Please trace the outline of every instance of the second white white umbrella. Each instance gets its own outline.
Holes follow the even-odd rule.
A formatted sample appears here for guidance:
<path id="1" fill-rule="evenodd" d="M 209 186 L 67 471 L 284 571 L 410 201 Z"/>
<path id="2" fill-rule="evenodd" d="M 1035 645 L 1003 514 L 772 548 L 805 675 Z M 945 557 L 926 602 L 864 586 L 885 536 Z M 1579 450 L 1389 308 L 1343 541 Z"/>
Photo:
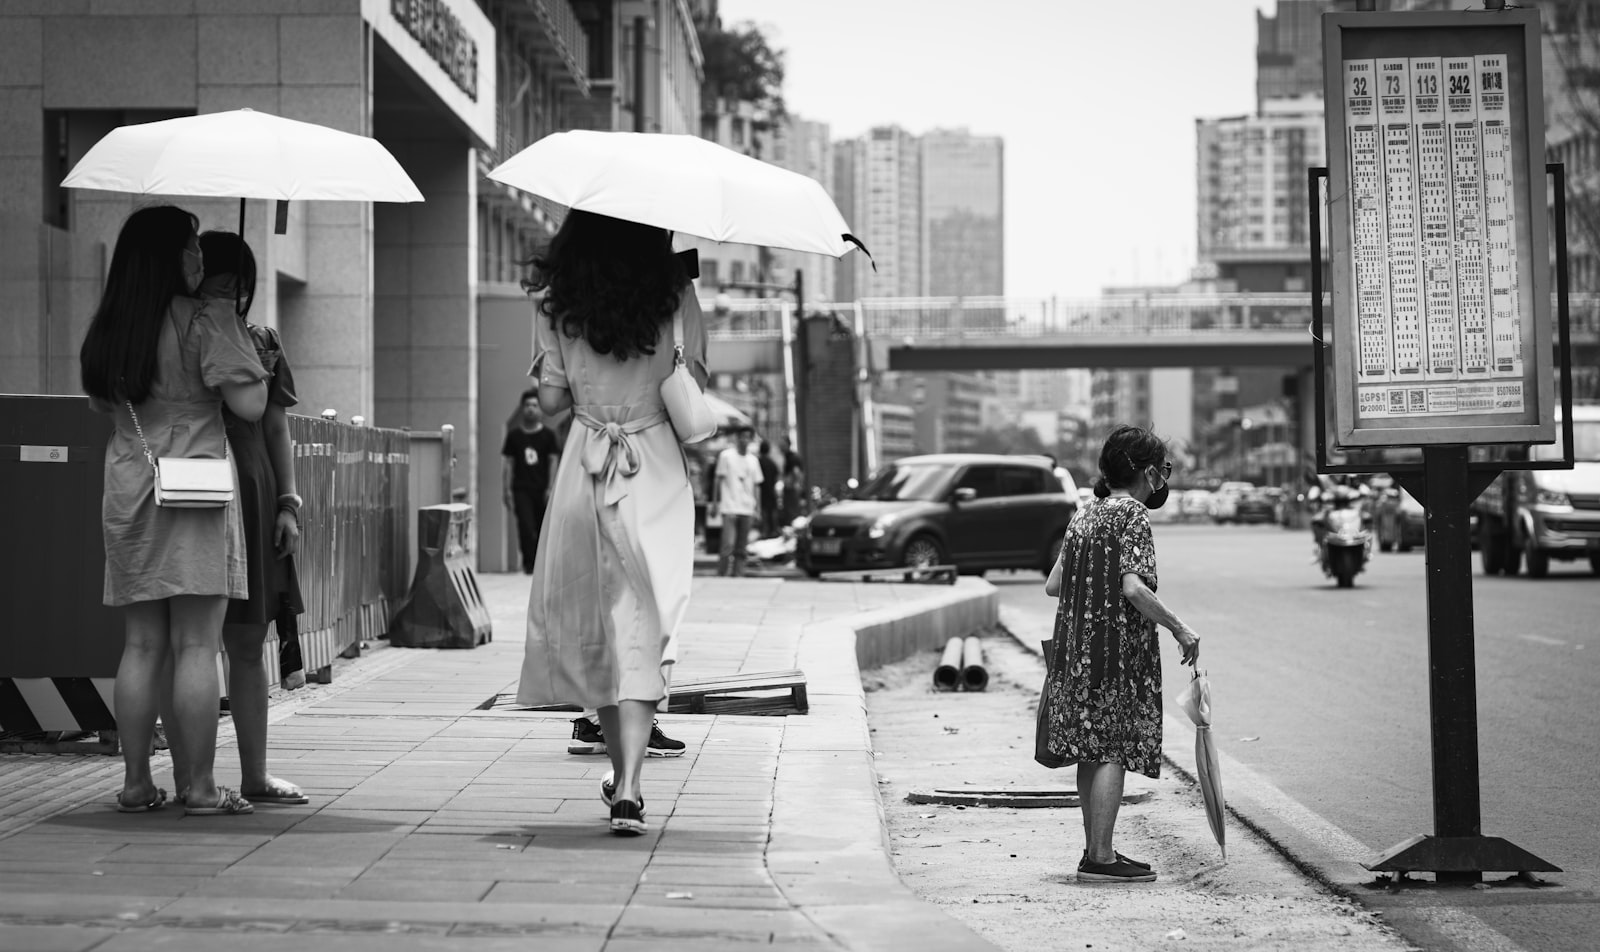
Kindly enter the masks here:
<path id="1" fill-rule="evenodd" d="M 821 183 L 804 175 L 754 159 L 695 136 L 653 133 L 604 132 L 580 130 L 549 134 L 490 171 L 489 178 L 567 206 L 708 239 L 839 256 L 860 245 Z"/>

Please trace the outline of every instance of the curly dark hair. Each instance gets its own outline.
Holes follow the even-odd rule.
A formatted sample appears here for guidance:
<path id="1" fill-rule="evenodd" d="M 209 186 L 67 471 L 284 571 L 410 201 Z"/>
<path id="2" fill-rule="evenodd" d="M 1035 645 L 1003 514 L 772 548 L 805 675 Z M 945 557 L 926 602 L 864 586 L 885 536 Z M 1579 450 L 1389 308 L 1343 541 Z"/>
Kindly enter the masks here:
<path id="1" fill-rule="evenodd" d="M 551 327 L 571 339 L 583 338 L 596 353 L 609 354 L 619 361 L 654 353 L 661 327 L 673 317 L 690 282 L 682 262 L 672 251 L 670 231 L 576 209 L 571 210 L 546 251 L 531 258 L 535 277 L 522 283 L 528 291 L 545 291 L 538 310 L 551 321 Z"/>
<path id="2" fill-rule="evenodd" d="M 1100 499 L 1108 497 L 1112 489 L 1126 488 L 1134 483 L 1140 471 L 1149 466 L 1159 466 L 1166 460 L 1168 448 L 1165 442 L 1148 429 L 1129 425 L 1122 425 L 1113 430 L 1104 443 L 1099 462 L 1100 476 L 1094 481 L 1093 494 Z"/>

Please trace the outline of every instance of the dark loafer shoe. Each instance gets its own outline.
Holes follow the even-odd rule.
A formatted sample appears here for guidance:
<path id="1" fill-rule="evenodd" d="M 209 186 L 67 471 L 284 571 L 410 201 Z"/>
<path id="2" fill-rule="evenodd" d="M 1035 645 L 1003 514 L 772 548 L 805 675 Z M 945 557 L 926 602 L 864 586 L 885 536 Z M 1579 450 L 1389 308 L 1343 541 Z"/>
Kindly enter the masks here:
<path id="1" fill-rule="evenodd" d="M 1143 883 L 1156 881 L 1157 875 L 1153 870 L 1134 865 L 1119 858 L 1116 862 L 1105 864 L 1094 863 L 1086 860 L 1078 864 L 1077 879 L 1081 882 L 1103 882 Z"/>

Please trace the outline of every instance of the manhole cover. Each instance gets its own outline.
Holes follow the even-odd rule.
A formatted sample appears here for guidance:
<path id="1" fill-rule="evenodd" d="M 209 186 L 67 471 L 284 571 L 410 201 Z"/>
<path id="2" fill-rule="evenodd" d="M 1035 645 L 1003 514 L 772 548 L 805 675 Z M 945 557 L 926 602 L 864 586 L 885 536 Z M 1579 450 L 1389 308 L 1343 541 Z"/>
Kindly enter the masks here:
<path id="1" fill-rule="evenodd" d="M 942 805 L 1023 808 L 1075 808 L 1081 806 L 1075 789 L 1038 790 L 998 789 L 991 790 L 963 788 L 959 789 L 936 789 L 930 793 L 914 792 L 907 794 L 906 801 L 913 804 L 938 804 Z M 1124 794 L 1121 802 L 1126 805 L 1144 802 L 1150 798 L 1151 792 Z"/>

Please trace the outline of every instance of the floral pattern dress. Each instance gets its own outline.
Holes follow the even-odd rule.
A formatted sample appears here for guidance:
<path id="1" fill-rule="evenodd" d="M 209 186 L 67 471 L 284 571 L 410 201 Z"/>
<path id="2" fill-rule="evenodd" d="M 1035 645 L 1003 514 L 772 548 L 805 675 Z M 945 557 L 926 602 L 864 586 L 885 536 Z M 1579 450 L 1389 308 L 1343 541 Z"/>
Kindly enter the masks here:
<path id="1" fill-rule="evenodd" d="M 1122 594 L 1122 575 L 1136 572 L 1153 591 L 1158 586 L 1154 542 L 1145 505 L 1127 496 L 1092 500 L 1081 508 L 1069 527 L 1063 545 L 1061 591 L 1053 639 L 1047 649 L 1048 672 L 1040 700 L 1036 760 L 1051 768 L 1083 763 L 1118 763 L 1131 772 L 1159 778 L 1162 746 L 1161 672 L 1156 628 Z"/>

